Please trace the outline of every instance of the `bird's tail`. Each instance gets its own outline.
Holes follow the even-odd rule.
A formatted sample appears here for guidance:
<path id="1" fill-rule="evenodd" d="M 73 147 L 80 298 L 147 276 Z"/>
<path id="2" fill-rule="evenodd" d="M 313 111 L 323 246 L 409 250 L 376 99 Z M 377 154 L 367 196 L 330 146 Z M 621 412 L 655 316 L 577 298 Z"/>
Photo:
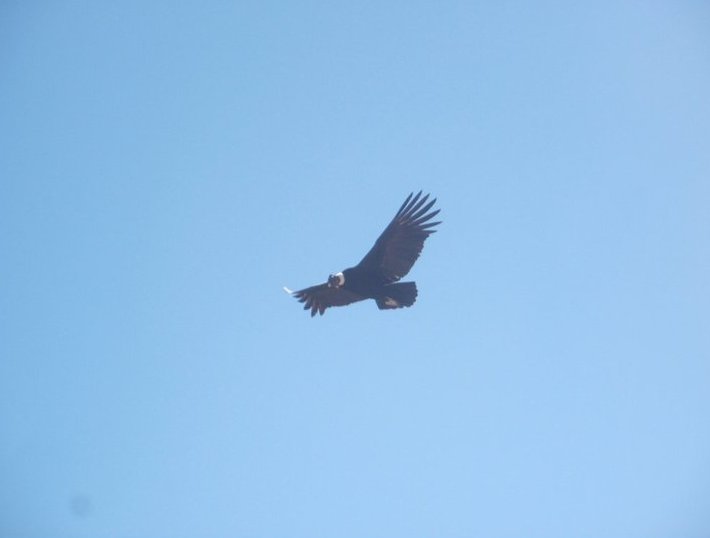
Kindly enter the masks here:
<path id="1" fill-rule="evenodd" d="M 418 292 L 415 282 L 405 282 L 386 285 L 381 296 L 375 299 L 379 309 L 393 309 L 412 306 L 416 300 Z"/>

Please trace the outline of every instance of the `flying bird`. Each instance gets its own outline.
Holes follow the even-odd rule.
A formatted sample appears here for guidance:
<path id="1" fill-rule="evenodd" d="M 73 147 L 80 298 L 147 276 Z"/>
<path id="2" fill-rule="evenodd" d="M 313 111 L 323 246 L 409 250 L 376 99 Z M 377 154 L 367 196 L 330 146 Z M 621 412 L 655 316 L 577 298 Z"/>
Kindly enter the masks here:
<path id="1" fill-rule="evenodd" d="M 297 291 L 283 289 L 300 301 L 313 317 L 317 313 L 323 314 L 327 308 L 346 305 L 367 299 L 374 299 L 379 309 L 396 309 L 413 305 L 418 293 L 415 282 L 397 282 L 409 272 L 421 253 L 425 241 L 429 235 L 436 232 L 432 228 L 442 221 L 429 222 L 440 210 L 430 211 L 437 199 L 427 202 L 429 195 L 422 196 L 421 190 L 418 194 L 410 193 L 392 220 L 363 259 L 355 266 L 329 276 L 327 282 Z"/>

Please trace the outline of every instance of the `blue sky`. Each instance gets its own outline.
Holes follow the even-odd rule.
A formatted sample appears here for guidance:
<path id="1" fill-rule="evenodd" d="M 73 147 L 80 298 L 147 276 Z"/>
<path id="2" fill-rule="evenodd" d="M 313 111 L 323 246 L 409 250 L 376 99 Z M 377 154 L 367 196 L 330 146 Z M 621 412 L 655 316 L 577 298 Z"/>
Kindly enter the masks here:
<path id="1" fill-rule="evenodd" d="M 710 532 L 710 211 L 710 10 L 703 2 L 358 2 L 7 2 L 0 7 L 0 469 L 0 535 L 11 537 L 413 537 L 709 536 Z M 409 192 L 421 189 L 438 197 L 443 222 L 410 275 L 421 291 L 413 309 L 381 312 L 370 300 L 311 319 L 280 287 L 305 288 L 360 260 Z"/>

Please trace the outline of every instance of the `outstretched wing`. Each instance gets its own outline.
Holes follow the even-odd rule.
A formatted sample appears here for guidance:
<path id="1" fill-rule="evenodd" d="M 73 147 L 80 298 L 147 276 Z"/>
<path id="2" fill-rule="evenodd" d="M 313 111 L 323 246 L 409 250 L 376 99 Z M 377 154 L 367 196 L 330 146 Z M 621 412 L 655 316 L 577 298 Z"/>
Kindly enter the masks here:
<path id="1" fill-rule="evenodd" d="M 311 309 L 311 316 L 315 316 L 318 311 L 322 316 L 326 308 L 334 306 L 342 306 L 350 304 L 357 301 L 364 300 L 365 298 L 341 287 L 337 288 L 330 287 L 325 283 L 291 293 L 299 302 L 304 303 L 304 310 Z"/>
<path id="2" fill-rule="evenodd" d="M 363 269 L 377 272 L 388 282 L 394 282 L 400 279 L 408 273 L 421 253 L 425 239 L 431 234 L 435 232 L 432 228 L 441 222 L 427 222 L 441 211 L 437 210 L 427 213 L 436 202 L 436 198 L 427 203 L 428 195 L 421 197 L 421 190 L 415 197 L 412 192 L 406 199 L 393 219 L 380 236 L 372 248 L 357 266 Z"/>

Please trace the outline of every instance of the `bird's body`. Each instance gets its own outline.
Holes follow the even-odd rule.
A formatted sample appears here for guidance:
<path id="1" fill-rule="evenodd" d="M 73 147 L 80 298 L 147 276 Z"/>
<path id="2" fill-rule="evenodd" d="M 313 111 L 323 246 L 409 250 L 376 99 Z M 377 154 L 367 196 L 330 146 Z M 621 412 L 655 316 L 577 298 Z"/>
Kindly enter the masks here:
<path id="1" fill-rule="evenodd" d="M 379 305 L 382 304 L 381 309 L 407 306 L 411 306 L 416 298 L 417 292 L 415 283 L 390 283 L 383 279 L 377 272 L 369 271 L 364 271 L 356 267 L 345 269 L 342 273 L 344 277 L 344 282 L 343 286 L 349 291 L 360 296 L 364 299 L 375 299 Z"/>
<path id="2" fill-rule="evenodd" d="M 343 286 L 352 292 L 360 295 L 366 298 L 375 298 L 379 290 L 385 286 L 386 282 L 384 282 L 380 275 L 372 271 L 360 270 L 356 267 L 343 270 L 344 282 Z"/>
<path id="3" fill-rule="evenodd" d="M 318 313 L 323 314 L 326 308 L 333 306 L 342 306 L 366 299 L 374 299 L 379 309 L 393 309 L 411 306 L 415 301 L 418 293 L 415 282 L 396 282 L 407 274 L 420 254 L 425 240 L 430 234 L 436 232 L 432 228 L 441 222 L 429 222 L 440 210 L 427 213 L 435 203 L 435 199 L 427 203 L 428 195 L 421 197 L 421 191 L 415 196 L 409 195 L 393 219 L 364 258 L 357 265 L 330 276 L 326 283 L 290 293 L 303 303 L 306 310 L 311 309 L 311 317 Z"/>

